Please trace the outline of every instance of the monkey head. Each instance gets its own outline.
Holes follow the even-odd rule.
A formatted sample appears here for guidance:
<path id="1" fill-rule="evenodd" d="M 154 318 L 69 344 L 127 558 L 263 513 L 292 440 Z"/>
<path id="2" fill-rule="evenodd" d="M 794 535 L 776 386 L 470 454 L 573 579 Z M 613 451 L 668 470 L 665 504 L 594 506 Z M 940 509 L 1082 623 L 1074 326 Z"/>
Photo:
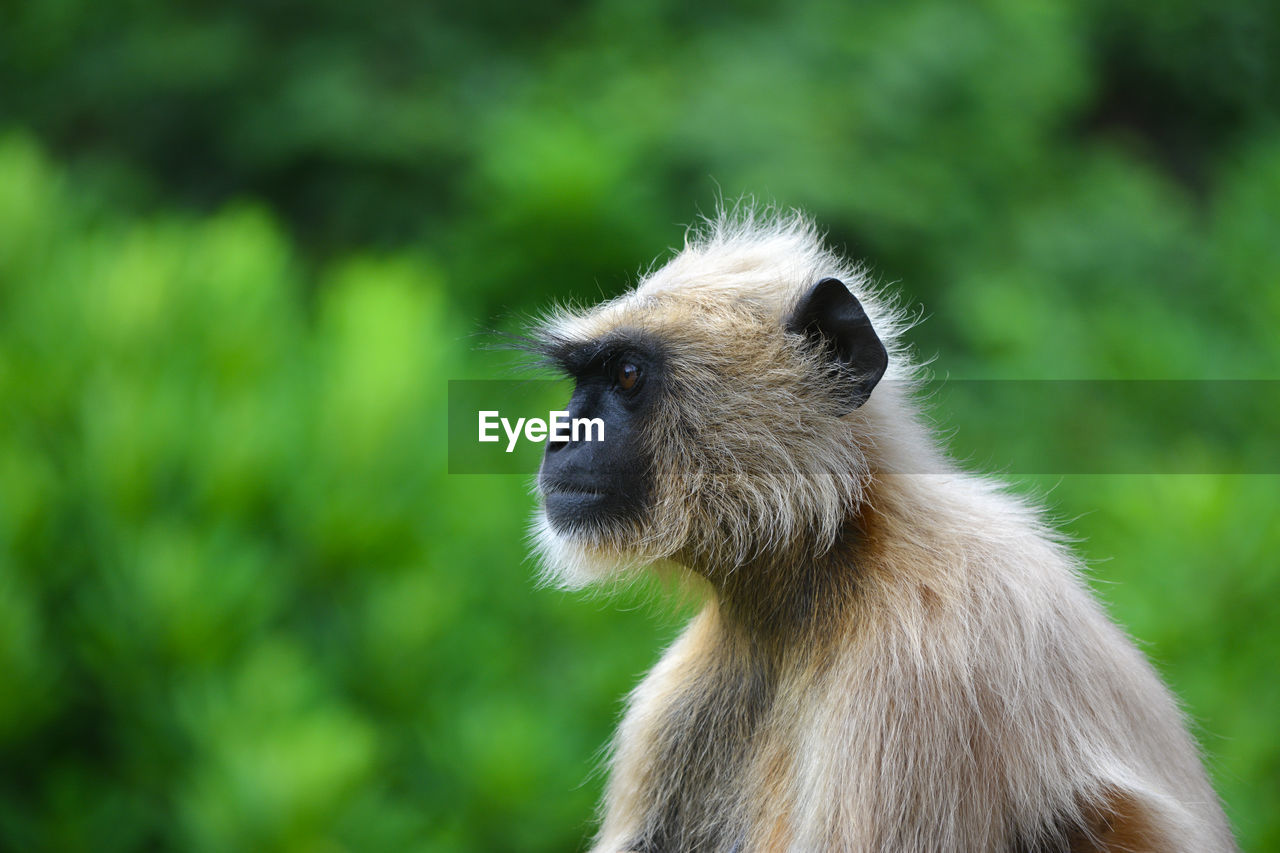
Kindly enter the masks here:
<path id="1" fill-rule="evenodd" d="M 878 306 L 863 274 L 826 250 L 809 222 L 797 216 L 786 220 L 720 219 L 689 238 L 680 254 L 625 295 L 586 311 L 554 310 L 536 330 L 536 349 L 576 383 L 568 407 L 570 417 L 602 420 L 603 440 L 548 440 L 538 480 L 541 502 L 533 530 L 550 579 L 575 587 L 630 567 L 671 560 L 708 576 L 765 556 L 818 554 L 832 546 L 871 473 L 867 450 L 873 444 L 871 395 L 888 369 L 898 316 Z"/>

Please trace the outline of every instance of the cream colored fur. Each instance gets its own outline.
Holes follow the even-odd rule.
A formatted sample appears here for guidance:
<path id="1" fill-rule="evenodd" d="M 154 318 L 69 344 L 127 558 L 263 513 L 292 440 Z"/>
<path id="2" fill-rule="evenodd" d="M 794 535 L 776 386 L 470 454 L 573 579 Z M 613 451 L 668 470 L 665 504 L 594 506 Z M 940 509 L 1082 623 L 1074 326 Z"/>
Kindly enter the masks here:
<path id="1" fill-rule="evenodd" d="M 616 329 L 642 329 L 670 349 L 662 399 L 646 446 L 655 456 L 655 502 L 644 520 L 605 531 L 556 531 L 540 512 L 533 529 L 550 581 L 575 587 L 657 563 L 705 580 L 712 592 L 703 611 L 634 692 L 616 738 L 596 850 L 986 851 L 991 850 L 1231 850 L 1234 842 L 1176 702 L 1129 639 L 1109 620 L 1082 580 L 1080 563 L 1045 525 L 1037 508 L 945 460 L 920 420 L 912 389 L 915 371 L 900 341 L 904 317 L 861 271 L 827 251 L 806 219 L 742 212 L 720 216 L 692 234 L 681 252 L 624 296 L 584 312 L 557 311 L 541 332 L 554 340 L 592 341 Z M 864 406 L 842 417 L 832 404 L 836 384 L 849 379 L 830 369 L 821 351 L 783 330 L 787 315 L 807 288 L 826 275 L 841 278 L 858 297 L 890 353 L 890 370 Z"/>

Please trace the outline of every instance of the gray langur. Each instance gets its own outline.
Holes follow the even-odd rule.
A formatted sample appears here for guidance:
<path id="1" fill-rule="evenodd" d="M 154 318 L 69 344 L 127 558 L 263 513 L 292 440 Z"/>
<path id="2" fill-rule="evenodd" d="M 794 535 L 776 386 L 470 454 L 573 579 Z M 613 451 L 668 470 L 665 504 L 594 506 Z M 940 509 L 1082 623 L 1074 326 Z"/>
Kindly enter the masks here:
<path id="1" fill-rule="evenodd" d="M 912 391 L 918 375 L 901 341 L 906 319 L 861 271 L 827 250 L 809 220 L 747 211 L 721 215 L 687 237 L 684 249 L 630 292 L 587 311 L 554 310 L 536 329 L 534 348 L 575 380 L 569 414 L 605 420 L 604 441 L 548 441 L 540 473 L 534 535 L 549 580 L 573 588 L 649 566 L 705 584 L 708 602 L 632 694 L 615 738 L 595 850 L 608 851 L 1215 851 L 1236 847 L 1176 701 L 1129 638 L 1108 619 L 1082 579 L 1082 566 L 1031 504 L 949 462 L 923 424 Z"/>

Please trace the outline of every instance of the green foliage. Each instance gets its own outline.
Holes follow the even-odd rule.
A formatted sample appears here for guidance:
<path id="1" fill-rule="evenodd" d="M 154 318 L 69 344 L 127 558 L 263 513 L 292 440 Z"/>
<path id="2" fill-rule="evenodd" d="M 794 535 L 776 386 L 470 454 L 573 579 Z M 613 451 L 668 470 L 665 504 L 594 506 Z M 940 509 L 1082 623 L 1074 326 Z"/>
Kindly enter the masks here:
<path id="1" fill-rule="evenodd" d="M 616 292 L 698 214 L 744 193 L 809 209 L 847 249 L 929 311 L 911 340 L 943 376 L 985 378 L 1277 378 L 1280 307 L 1280 6 L 1247 0 L 1214 3 L 798 2 L 781 6 L 597 1 L 571 4 L 191 3 L 62 1 L 18 4 L 0 33 L 0 421 L 0 847 L 29 850 L 568 849 L 583 844 L 600 782 L 590 774 L 625 693 L 675 631 L 680 615 L 638 593 L 604 601 L 534 589 L 523 537 L 531 503 L 523 478 L 446 474 L 446 379 L 506 378 L 506 362 L 476 350 L 474 332 L 557 299 L 591 301 Z M 1018 488 L 1043 494 L 1092 562 L 1100 591 L 1184 699 L 1245 847 L 1280 850 L 1277 642 L 1276 476 L 1137 476 L 1023 477 Z M 1027 413 L 962 401 L 938 414 L 964 454 L 973 432 Z M 1088 410 L 1060 424 L 1030 423 L 1016 444 L 1021 459 L 1092 428 Z M 1134 403 L 1129 418 L 1176 452 L 1177 424 Z M 1248 438 L 1255 449 L 1273 446 L 1278 400 Z"/>
<path id="2" fill-rule="evenodd" d="M 531 590 L 520 533 L 529 501 L 521 481 L 487 476 L 450 481 L 444 471 L 444 378 L 459 370 L 459 326 L 446 310 L 441 282 L 426 258 L 367 256 L 341 263 L 312 283 L 267 215 L 253 208 L 235 208 L 203 222 L 102 218 L 90 214 L 28 140 L 11 136 L 0 145 L 0 570 L 0 764 L 0 835 L 11 845 L 127 850 L 153 845 L 196 850 L 305 849 L 329 840 L 355 849 L 571 847 L 579 843 L 595 792 L 578 788 L 608 730 L 616 699 L 659 641 L 637 614 L 630 632 L 599 640 L 619 625 L 613 615 Z"/>

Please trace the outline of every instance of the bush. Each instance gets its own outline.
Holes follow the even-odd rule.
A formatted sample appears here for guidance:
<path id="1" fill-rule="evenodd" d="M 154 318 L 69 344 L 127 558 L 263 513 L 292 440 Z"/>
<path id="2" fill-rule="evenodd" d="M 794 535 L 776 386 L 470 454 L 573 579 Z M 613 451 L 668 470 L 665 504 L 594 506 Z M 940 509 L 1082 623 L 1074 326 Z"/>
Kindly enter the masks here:
<path id="1" fill-rule="evenodd" d="M 203 221 L 117 219 L 96 214 L 23 137 L 8 137 L 0 146 L 0 664 L 6 687 L 0 694 L 0 839 L 16 848 L 290 850 L 334 841 L 354 849 L 562 849 L 580 844 L 597 787 L 580 788 L 630 678 L 651 657 L 657 629 L 637 615 L 618 616 L 531 591 L 521 538 L 529 501 L 523 483 L 504 477 L 445 478 L 443 378 L 456 372 L 464 344 L 427 258 L 366 256 L 336 264 L 313 282 L 264 211 L 235 208 Z"/>

